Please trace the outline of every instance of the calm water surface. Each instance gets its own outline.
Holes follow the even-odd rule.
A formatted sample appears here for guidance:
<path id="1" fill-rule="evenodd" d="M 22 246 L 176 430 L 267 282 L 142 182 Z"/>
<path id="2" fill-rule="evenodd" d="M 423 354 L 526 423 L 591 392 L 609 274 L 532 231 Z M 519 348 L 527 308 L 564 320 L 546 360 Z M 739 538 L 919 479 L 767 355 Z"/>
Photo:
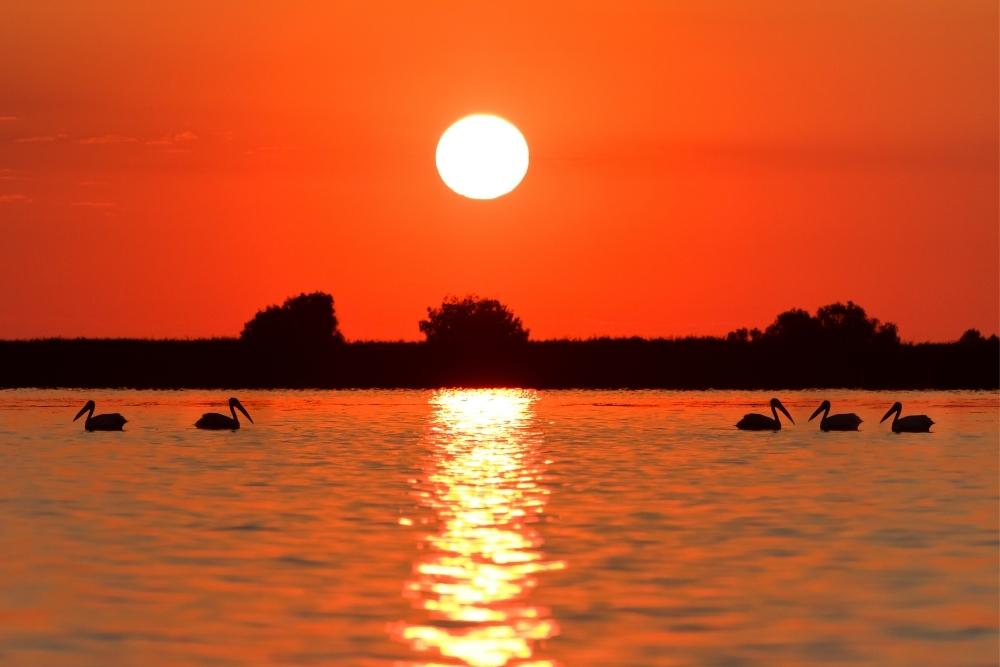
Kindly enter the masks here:
<path id="1" fill-rule="evenodd" d="M 575 665 L 997 665 L 998 656 L 998 461 L 1000 454 L 997 393 L 786 392 L 780 395 L 798 423 L 778 433 L 743 433 L 731 427 L 745 411 L 764 412 L 769 395 L 732 392 L 523 392 L 517 391 L 241 392 L 240 397 L 256 421 L 237 432 L 198 432 L 191 425 L 203 411 L 225 411 L 226 392 L 0 391 L 0 666 L 469 665 L 476 667 Z M 833 399 L 835 412 L 857 412 L 864 420 L 861 433 L 820 433 L 807 417 L 824 396 Z M 928 413 L 937 421 L 932 434 L 895 435 L 877 421 L 896 398 L 904 402 L 904 414 Z M 122 412 L 129 420 L 124 433 L 85 433 L 72 416 L 92 396 L 101 412 Z"/>

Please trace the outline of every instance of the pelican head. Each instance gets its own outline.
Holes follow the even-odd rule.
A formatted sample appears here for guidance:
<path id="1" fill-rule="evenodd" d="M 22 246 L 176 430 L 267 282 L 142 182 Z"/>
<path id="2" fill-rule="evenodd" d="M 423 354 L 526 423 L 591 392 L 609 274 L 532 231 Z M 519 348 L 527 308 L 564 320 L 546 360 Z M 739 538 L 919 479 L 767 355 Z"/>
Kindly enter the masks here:
<path id="1" fill-rule="evenodd" d="M 94 410 L 96 406 L 95 402 L 92 400 L 88 400 L 81 410 L 76 415 L 73 420 L 75 422 L 82 416 L 90 411 Z"/>
<path id="2" fill-rule="evenodd" d="M 880 421 L 880 423 L 884 422 L 887 418 L 895 412 L 900 414 L 902 410 L 902 403 L 897 401 L 892 406 L 885 414 Z"/>
<path id="3" fill-rule="evenodd" d="M 790 422 L 794 424 L 794 420 L 792 417 L 782 404 L 777 398 L 772 398 L 770 402 L 770 406 L 772 410 L 776 409 L 781 411 L 789 420 Z"/>
<path id="4" fill-rule="evenodd" d="M 237 398 L 231 397 L 229 400 L 229 406 L 231 410 L 234 408 L 239 410 L 251 423 L 253 423 L 253 419 Z"/>
<path id="5" fill-rule="evenodd" d="M 824 412 L 824 410 L 829 410 L 831 407 L 829 400 L 823 400 L 819 407 L 812 414 L 809 419 L 811 422 L 815 417 Z"/>

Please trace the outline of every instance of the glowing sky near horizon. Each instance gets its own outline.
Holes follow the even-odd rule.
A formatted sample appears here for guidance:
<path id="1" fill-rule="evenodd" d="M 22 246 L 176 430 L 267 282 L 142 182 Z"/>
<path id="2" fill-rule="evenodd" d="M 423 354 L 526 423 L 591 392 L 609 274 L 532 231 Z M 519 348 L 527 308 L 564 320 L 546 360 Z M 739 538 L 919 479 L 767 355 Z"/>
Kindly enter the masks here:
<path id="1" fill-rule="evenodd" d="M 994 333 L 1000 320 L 997 5 L 992 1 L 695 2 L 328 3 L 152 3 L 43 1 L 7 4 L 0 13 L 0 336 L 234 336 L 257 309 L 303 291 L 332 292 L 343 330 L 349 339 L 418 339 L 417 321 L 445 296 L 476 293 L 508 302 L 536 337 L 719 334 L 740 326 L 764 326 L 781 310 L 853 299 L 877 317 L 898 323 L 904 340 L 951 340 L 971 326 Z M 531 140 L 531 173 L 516 190 L 494 201 L 456 197 L 435 170 L 435 143 L 453 120 L 480 111 L 508 118 Z"/>

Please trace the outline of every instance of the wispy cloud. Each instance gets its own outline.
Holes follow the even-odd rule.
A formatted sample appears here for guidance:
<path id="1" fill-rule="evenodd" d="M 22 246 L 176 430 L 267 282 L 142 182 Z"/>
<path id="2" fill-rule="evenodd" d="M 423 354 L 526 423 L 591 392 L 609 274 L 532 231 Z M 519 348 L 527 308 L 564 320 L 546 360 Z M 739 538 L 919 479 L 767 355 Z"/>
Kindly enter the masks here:
<path id="1" fill-rule="evenodd" d="M 298 150 L 298 146 L 288 145 L 268 145 L 264 146 L 259 146 L 246 150 L 245 154 L 249 156 L 258 153 L 262 153 L 271 154 L 289 152 Z"/>
<path id="2" fill-rule="evenodd" d="M 13 180 L 17 177 L 14 174 L 14 170 L 9 168 L 0 168 L 0 180 Z"/>
<path id="3" fill-rule="evenodd" d="M 97 209 L 111 209 L 117 206 L 116 202 L 98 201 L 79 201 L 77 202 L 72 202 L 71 206 Z"/>
<path id="4" fill-rule="evenodd" d="M 0 115 L 0 122 L 10 122 L 17 121 L 18 117 L 17 116 L 9 115 Z"/>
<path id="5" fill-rule="evenodd" d="M 169 146 L 194 141 L 198 139 L 198 135 L 191 131 L 184 131 L 165 135 L 157 139 L 146 141 L 147 145 Z"/>
<path id="6" fill-rule="evenodd" d="M 66 138 L 66 135 L 60 134 L 58 135 L 44 135 L 21 137 L 14 139 L 14 143 L 50 143 L 60 141 Z"/>
<path id="7" fill-rule="evenodd" d="M 74 138 L 64 133 L 53 134 L 33 135 L 14 138 L 14 143 L 52 143 L 66 141 L 85 146 L 101 146 L 131 144 L 142 144 L 167 148 L 168 149 L 188 145 L 200 138 L 194 131 L 185 130 L 164 135 L 158 138 L 149 139 L 113 133 L 79 137 Z M 7 118 L 0 116 L 0 120 Z"/>
<path id="8" fill-rule="evenodd" d="M 0 194 L 0 204 L 4 204 L 31 203 L 33 200 L 29 197 L 23 194 Z"/>
<path id="9" fill-rule="evenodd" d="M 105 135 L 94 136 L 78 139 L 77 143 L 85 145 L 107 145 L 129 143 L 135 143 L 139 140 L 133 137 L 113 134 L 103 134 Z"/>

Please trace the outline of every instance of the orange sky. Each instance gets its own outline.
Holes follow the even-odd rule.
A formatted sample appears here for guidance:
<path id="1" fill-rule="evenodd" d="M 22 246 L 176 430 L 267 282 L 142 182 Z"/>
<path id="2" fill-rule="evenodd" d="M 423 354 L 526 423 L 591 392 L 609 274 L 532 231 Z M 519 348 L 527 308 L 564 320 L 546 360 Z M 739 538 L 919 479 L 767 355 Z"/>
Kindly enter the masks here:
<path id="1" fill-rule="evenodd" d="M 446 294 L 478 293 L 508 302 L 537 336 L 720 334 L 739 326 L 764 326 L 781 310 L 853 299 L 879 318 L 899 323 L 904 340 L 951 340 L 969 326 L 995 333 L 1000 317 L 1000 239 L 998 235 L 998 12 L 995 0 L 675 2 L 330 2 L 214 2 L 34 2 L 5 3 L 0 22 L 0 336 L 234 336 L 256 309 L 304 290 L 334 293 L 344 333 L 350 339 L 419 339 L 417 320 Z M 492 202 L 465 200 L 443 186 L 433 164 L 439 134 L 458 117 L 479 111 L 498 113 L 521 127 L 533 151 L 528 176 L 514 193 Z"/>

